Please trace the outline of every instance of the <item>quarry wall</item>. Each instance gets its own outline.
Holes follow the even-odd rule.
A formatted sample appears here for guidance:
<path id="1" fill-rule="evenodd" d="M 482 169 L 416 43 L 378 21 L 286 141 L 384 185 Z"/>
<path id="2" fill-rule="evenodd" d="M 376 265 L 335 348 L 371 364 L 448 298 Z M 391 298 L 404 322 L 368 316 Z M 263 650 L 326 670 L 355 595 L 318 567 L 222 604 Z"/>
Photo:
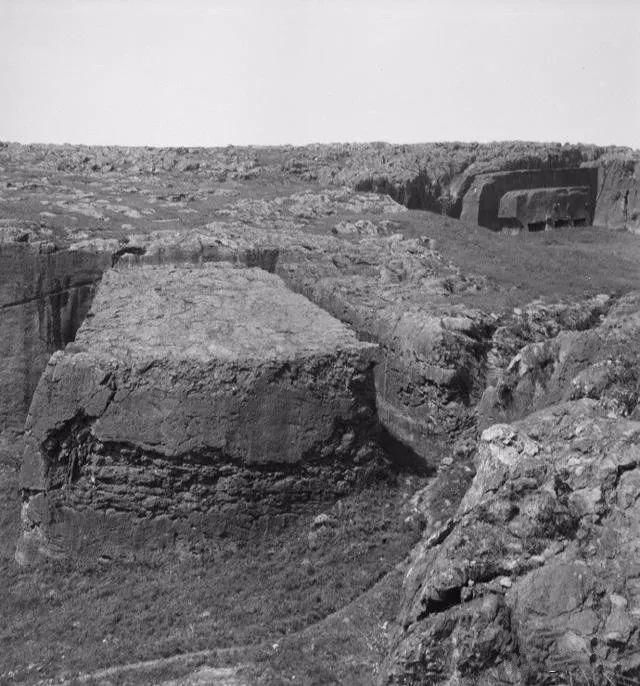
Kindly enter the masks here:
<path id="1" fill-rule="evenodd" d="M 42 253 L 40 244 L 0 243 L 0 380 L 0 431 L 21 431 L 35 387 L 51 353 L 71 341 L 90 308 L 95 285 L 112 259 L 108 255 L 96 253 L 63 251 Z"/>
<path id="2" fill-rule="evenodd" d="M 640 163 L 631 159 L 627 160 L 615 159 L 601 162 L 597 167 L 597 191 L 594 220 L 594 225 L 619 230 L 640 231 Z"/>
<path id="3" fill-rule="evenodd" d="M 590 224 L 594 211 L 598 186 L 598 168 L 582 167 L 580 168 L 529 170 L 481 174 L 477 176 L 464 196 L 460 219 L 473 224 L 478 224 L 494 230 L 500 230 L 499 209 L 501 198 L 510 191 L 529 189 L 577 186 L 586 186 L 589 190 Z"/>

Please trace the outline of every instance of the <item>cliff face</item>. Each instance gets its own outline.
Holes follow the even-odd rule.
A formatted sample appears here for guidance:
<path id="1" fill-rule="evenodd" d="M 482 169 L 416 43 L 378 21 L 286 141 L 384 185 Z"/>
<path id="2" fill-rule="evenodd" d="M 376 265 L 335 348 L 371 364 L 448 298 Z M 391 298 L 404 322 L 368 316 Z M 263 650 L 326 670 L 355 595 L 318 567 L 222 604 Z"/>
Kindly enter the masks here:
<path id="1" fill-rule="evenodd" d="M 21 431 L 33 391 L 51 353 L 73 339 L 90 306 L 94 287 L 108 261 L 104 255 L 73 252 L 41 252 L 43 244 L 0 243 L 0 381 L 0 430 Z"/>

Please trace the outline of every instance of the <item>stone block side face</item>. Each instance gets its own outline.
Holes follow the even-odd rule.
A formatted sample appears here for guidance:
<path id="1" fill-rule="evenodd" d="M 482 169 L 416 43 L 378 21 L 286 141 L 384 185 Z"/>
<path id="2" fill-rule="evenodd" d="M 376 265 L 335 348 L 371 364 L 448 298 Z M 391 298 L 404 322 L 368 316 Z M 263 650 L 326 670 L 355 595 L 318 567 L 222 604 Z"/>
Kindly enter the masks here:
<path id="1" fill-rule="evenodd" d="M 379 336 L 384 353 L 384 361 L 376 366 L 377 407 L 381 423 L 390 433 L 424 459 L 427 464 L 435 466 L 439 459 L 439 441 L 449 441 L 472 423 L 473 408 L 483 393 L 491 329 L 480 313 L 469 310 L 463 315 L 426 316 L 422 313 L 405 312 Z"/>
<path id="2" fill-rule="evenodd" d="M 388 298 L 378 284 L 379 300 L 362 298 L 363 282 L 319 277 L 311 279 L 305 269 L 293 270 L 282 275 L 294 289 L 303 293 L 332 315 L 348 323 L 366 339 L 378 341 L 380 347 L 379 360 L 375 370 L 378 416 L 383 427 L 391 436 L 413 452 L 428 467 L 435 467 L 441 458 L 441 441 L 450 442 L 451 438 L 472 423 L 473 407 L 484 391 L 486 371 L 495 321 L 481 311 L 453 306 L 430 306 L 426 300 L 424 305 L 416 305 L 408 299 Z"/>
<path id="3" fill-rule="evenodd" d="M 589 189 L 585 187 L 565 187 L 559 188 L 536 189 L 524 191 L 510 191 L 504 194 L 500 201 L 498 216 L 502 223 L 517 221 L 520 226 L 526 227 L 530 224 L 563 221 L 587 223 L 592 215 L 589 209 Z"/>
<path id="4" fill-rule="evenodd" d="M 250 364 L 243 362 L 160 362 L 146 369 L 124 366 L 121 361 L 84 353 L 58 353 L 52 358 L 34 396 L 27 425 L 26 444 L 21 474 L 23 531 L 16 558 L 23 563 L 39 555 L 124 555 L 206 540 L 224 531 L 246 532 L 260 522 L 295 514 L 310 503 L 328 501 L 346 492 L 369 473 L 378 454 L 375 445 L 376 421 L 371 348 L 334 351 L 308 358 Z"/>
<path id="5" fill-rule="evenodd" d="M 598 171 L 594 168 L 585 167 L 573 169 L 530 170 L 478 175 L 463 198 L 461 220 L 496 230 L 500 230 L 500 223 L 498 219 L 500 200 L 505 193 L 516 190 L 550 187 L 585 186 L 589 188 L 589 223 L 591 223 L 596 202 Z"/>

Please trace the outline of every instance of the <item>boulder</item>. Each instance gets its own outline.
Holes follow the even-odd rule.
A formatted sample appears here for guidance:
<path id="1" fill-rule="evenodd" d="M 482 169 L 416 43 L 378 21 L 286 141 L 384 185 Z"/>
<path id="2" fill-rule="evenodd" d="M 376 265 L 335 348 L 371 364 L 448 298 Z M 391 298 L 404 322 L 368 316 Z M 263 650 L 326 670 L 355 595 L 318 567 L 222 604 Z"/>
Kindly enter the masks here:
<path id="1" fill-rule="evenodd" d="M 272 520 L 298 515 L 312 503 L 331 501 L 373 474 L 377 463 L 375 396 L 373 377 L 376 345 L 358 341 L 351 330 L 300 296 L 289 291 L 278 277 L 258 269 L 237 269 L 228 264 L 197 267 L 157 267 L 123 268 L 106 272 L 89 315 L 73 343 L 53 355 L 36 389 L 27 421 L 21 481 L 23 496 L 23 531 L 16 558 L 24 562 L 38 554 L 118 555 L 201 541 L 227 531 L 247 532 Z"/>

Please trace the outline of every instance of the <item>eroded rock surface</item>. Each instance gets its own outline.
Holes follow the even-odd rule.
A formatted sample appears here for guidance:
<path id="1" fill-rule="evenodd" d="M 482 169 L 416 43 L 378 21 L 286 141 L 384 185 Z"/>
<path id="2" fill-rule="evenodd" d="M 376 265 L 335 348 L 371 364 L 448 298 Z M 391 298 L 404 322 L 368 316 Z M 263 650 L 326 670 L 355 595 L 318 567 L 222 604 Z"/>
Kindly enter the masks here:
<path id="1" fill-rule="evenodd" d="M 639 677 L 640 568 L 638 562 L 640 511 L 640 422 L 604 416 L 596 400 L 584 399 L 550 407 L 511 425 L 497 424 L 483 432 L 476 459 L 477 473 L 455 516 L 418 548 L 405 582 L 404 628 L 389 659 L 384 682 L 403 684 L 453 684 L 538 683 L 592 676 L 591 684 L 618 674 Z"/>
<path id="2" fill-rule="evenodd" d="M 486 426 L 494 421 L 507 421 L 520 418 L 531 412 L 556 402 L 584 397 L 596 399 L 606 413 L 612 416 L 629 416 L 637 418 L 640 389 L 638 377 L 638 353 L 637 340 L 640 329 L 640 298 L 636 292 L 623 297 L 613 305 L 600 325 L 584 331 L 561 331 L 557 336 L 526 345 L 515 355 L 495 384 L 487 387 L 479 406 L 480 424 Z M 599 302 L 606 306 L 607 299 L 601 298 Z"/>
<path id="3" fill-rule="evenodd" d="M 330 501 L 347 492 L 374 467 L 377 460 L 375 398 L 372 367 L 377 346 L 359 341 L 345 326 L 285 287 L 280 279 L 261 270 L 207 265 L 193 268 L 125 268 L 106 273 L 92 311 L 73 344 L 53 355 L 39 384 L 30 409 L 21 479 L 24 497 L 23 534 L 17 557 L 21 562 L 38 553 L 55 554 L 72 551 L 82 554 L 117 556 L 119 548 L 157 548 L 195 538 L 202 541 L 223 531 L 249 529 L 264 517 L 290 517 L 310 502 Z"/>
<path id="4" fill-rule="evenodd" d="M 388 681 L 396 683 L 522 683 L 573 678 L 575 671 L 609 679 L 616 670 L 635 679 L 637 647 L 635 482 L 638 405 L 636 296 L 619 297 L 636 283 L 636 249 L 613 233 L 589 230 L 579 247 L 570 235 L 496 236 L 475 226 L 482 211 L 493 217 L 505 192 L 522 187 L 588 185 L 596 225 L 635 229 L 637 154 L 603 147 L 518 144 L 393 146 L 384 144 L 202 150 L 19 146 L 0 144 L 0 329 L 0 461 L 12 463 L 27 406 L 49 353 L 73 340 L 104 270 L 108 270 L 98 298 L 75 343 L 52 357 L 31 405 L 22 478 L 24 504 L 19 559 L 70 553 L 107 558 L 164 551 L 204 551 L 215 536 L 247 535 L 347 493 L 381 467 L 380 444 L 417 455 L 439 469 L 435 479 L 414 497 L 409 515 L 427 526 L 405 585 L 404 624 L 385 667 Z M 419 208 L 459 217 L 464 198 L 472 223 L 406 210 Z M 623 268 L 601 275 L 618 258 Z M 478 441 L 477 430 L 499 422 Z M 549 276 L 559 263 L 568 274 Z"/>
<path id="5" fill-rule="evenodd" d="M 598 165 L 598 197 L 594 222 L 597 225 L 620 230 L 628 229 L 636 233 L 640 231 L 640 161 L 637 154 L 628 154 L 624 156 L 605 156 Z"/>

